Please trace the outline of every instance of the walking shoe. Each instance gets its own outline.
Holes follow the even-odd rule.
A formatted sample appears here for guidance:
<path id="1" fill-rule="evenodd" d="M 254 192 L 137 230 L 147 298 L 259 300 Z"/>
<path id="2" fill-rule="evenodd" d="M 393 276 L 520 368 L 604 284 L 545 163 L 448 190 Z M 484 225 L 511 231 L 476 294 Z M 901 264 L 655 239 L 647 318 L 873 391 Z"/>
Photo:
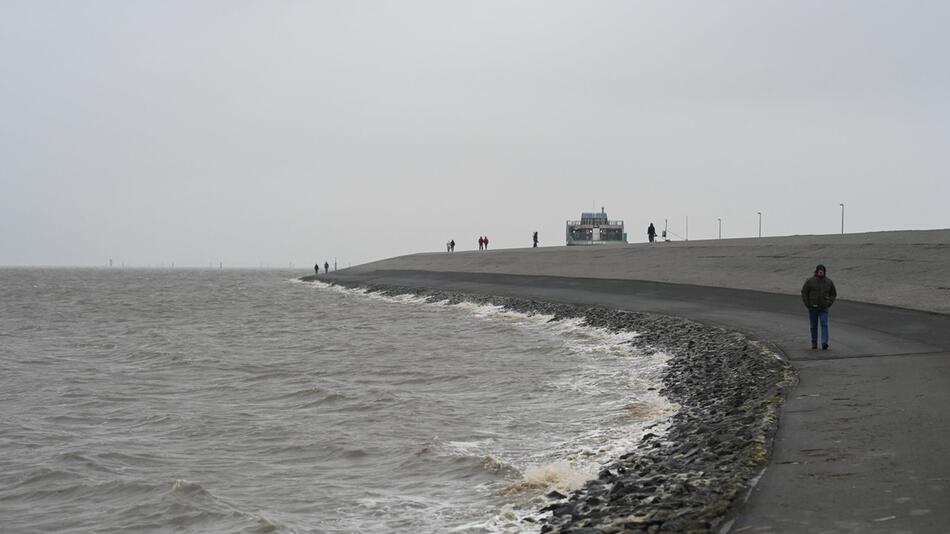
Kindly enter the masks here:
<path id="1" fill-rule="evenodd" d="M 828 350 L 829 345 L 827 343 L 823 343 L 822 346 L 822 350 Z"/>
<path id="2" fill-rule="evenodd" d="M 814 350 L 818 348 L 817 345 L 817 341 L 812 341 L 811 348 L 812 349 Z"/>

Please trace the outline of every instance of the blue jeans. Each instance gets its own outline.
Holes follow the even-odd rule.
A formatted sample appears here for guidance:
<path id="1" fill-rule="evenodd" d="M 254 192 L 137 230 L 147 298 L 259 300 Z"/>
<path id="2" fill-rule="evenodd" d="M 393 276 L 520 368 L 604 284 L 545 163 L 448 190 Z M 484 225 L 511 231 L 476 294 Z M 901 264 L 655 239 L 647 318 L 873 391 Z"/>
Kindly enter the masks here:
<path id="1" fill-rule="evenodd" d="M 820 322 L 822 332 L 821 333 L 821 344 L 827 344 L 829 340 L 828 318 L 829 314 L 828 308 L 824 308 L 820 309 L 816 308 L 808 308 L 811 331 L 811 338 L 813 342 L 818 341 L 818 327 Z"/>

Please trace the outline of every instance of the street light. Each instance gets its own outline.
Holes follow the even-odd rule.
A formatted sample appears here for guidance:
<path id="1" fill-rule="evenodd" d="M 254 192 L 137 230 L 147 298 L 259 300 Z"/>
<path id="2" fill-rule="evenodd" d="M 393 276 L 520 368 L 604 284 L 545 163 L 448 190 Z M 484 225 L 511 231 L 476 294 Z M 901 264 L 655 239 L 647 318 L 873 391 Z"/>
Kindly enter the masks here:
<path id="1" fill-rule="evenodd" d="M 721 218 L 717 218 L 719 229 L 719 240 L 721 240 L 721 223 L 722 219 Z"/>
<path id="2" fill-rule="evenodd" d="M 841 207 L 841 233 L 843 236 L 844 232 L 844 204 L 840 202 L 839 206 Z"/>
<path id="3" fill-rule="evenodd" d="M 757 212 L 759 219 L 758 237 L 761 238 L 762 236 L 762 212 L 760 211 L 758 212 Z"/>

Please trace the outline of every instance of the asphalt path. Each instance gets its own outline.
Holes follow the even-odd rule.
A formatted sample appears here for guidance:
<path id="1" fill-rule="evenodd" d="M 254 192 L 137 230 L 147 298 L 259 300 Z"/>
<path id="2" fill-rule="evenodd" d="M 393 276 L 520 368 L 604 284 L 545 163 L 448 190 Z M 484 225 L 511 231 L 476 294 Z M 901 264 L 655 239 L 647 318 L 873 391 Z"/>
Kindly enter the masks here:
<path id="1" fill-rule="evenodd" d="M 743 332 L 751 338 L 768 343 L 795 365 L 800 383 L 792 389 L 782 409 L 770 463 L 727 529 L 732 532 L 825 532 L 950 533 L 950 316 L 839 299 L 830 311 L 830 350 L 811 350 L 807 312 L 797 296 L 723 288 L 642 281 L 478 273 L 382 270 L 356 273 L 338 272 L 322 275 L 318 279 L 427 288 L 578 304 L 592 304 L 626 310 L 674 315 Z"/>

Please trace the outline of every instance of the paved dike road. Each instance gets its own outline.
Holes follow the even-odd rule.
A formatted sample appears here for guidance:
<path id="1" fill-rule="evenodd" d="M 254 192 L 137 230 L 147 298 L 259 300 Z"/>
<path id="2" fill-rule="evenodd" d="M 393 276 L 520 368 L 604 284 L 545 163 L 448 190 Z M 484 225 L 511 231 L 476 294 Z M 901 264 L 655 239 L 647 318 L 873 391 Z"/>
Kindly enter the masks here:
<path id="1" fill-rule="evenodd" d="M 731 525 L 730 532 L 865 532 L 950 533 L 950 287 L 950 230 L 818 236 L 626 246 L 613 249 L 580 250 L 557 247 L 539 249 L 420 254 L 363 265 L 318 277 L 324 280 L 453 290 L 477 294 L 519 297 L 673 315 L 739 331 L 776 347 L 796 368 L 800 378 L 782 408 L 770 464 Z M 831 350 L 811 351 L 806 313 L 796 292 L 819 260 L 827 265 L 840 295 L 831 313 Z M 705 282 L 701 284 L 637 279 L 649 276 Z M 790 279 L 780 292 L 774 292 L 777 272 Z M 670 264 L 660 275 L 643 267 Z M 893 287 L 912 287 L 906 292 L 894 292 Z M 894 303 L 891 307 L 859 300 Z"/>

